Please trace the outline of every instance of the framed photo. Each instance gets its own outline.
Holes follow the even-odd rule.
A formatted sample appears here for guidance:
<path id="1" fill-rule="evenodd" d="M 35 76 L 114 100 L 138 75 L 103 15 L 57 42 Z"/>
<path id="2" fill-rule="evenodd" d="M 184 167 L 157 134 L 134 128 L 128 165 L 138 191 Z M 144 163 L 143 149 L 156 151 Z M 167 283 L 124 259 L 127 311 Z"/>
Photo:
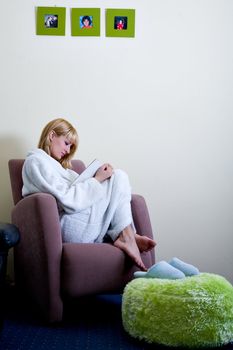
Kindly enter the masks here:
<path id="1" fill-rule="evenodd" d="M 106 9 L 106 36 L 109 37 L 134 37 L 135 35 L 135 10 L 133 9 Z"/>
<path id="2" fill-rule="evenodd" d="M 66 8 L 62 7 L 37 7 L 37 12 L 36 16 L 37 20 L 36 27 L 36 34 L 39 35 L 65 35 L 65 28 L 66 12 Z"/>
<path id="3" fill-rule="evenodd" d="M 72 8 L 71 13 L 71 35 L 74 36 L 100 36 L 100 8 Z"/>

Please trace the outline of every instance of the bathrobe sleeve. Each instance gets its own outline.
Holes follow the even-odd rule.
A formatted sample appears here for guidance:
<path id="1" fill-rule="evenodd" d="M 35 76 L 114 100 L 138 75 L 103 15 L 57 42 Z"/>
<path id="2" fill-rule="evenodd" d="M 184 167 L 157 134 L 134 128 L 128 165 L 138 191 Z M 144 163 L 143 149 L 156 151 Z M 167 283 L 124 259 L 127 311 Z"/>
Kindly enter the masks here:
<path id="1" fill-rule="evenodd" d="M 23 173 L 23 182 L 24 184 L 22 192 L 23 196 L 37 192 L 44 192 L 52 194 L 56 199 L 65 212 L 71 214 L 86 209 L 102 199 L 104 195 L 102 186 L 96 179 L 92 178 L 88 179 L 83 182 L 73 183 L 69 176 L 68 169 L 67 171 L 58 164 L 62 169 L 60 170 L 53 166 L 53 162 L 44 161 L 39 158 L 34 157 L 30 157 L 24 162 Z"/>

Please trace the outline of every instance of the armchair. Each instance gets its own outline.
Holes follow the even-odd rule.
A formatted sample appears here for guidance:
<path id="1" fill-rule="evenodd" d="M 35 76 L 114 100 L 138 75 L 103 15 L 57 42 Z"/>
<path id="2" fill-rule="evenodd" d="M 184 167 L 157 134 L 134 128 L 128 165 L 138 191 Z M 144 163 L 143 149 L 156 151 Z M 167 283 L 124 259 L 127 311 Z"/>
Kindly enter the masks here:
<path id="1" fill-rule="evenodd" d="M 5 300 L 4 296 L 5 292 L 5 282 L 7 266 L 7 261 L 8 253 L 9 249 L 16 245 L 18 243 L 19 239 L 19 232 L 15 225 L 10 224 L 6 223 L 0 223 L 0 329 L 1 329 L 3 325 L 4 313 L 4 304 Z"/>
<path id="2" fill-rule="evenodd" d="M 53 196 L 47 193 L 35 193 L 22 199 L 22 173 L 23 159 L 11 159 L 9 163 L 9 168 L 14 206 L 12 210 L 12 223 L 16 225 L 20 232 L 20 242 L 14 250 L 15 278 L 16 287 L 24 291 L 33 302 L 44 318 L 50 322 L 61 321 L 63 314 L 63 307 L 66 301 L 86 295 L 113 293 L 121 293 L 126 285 L 133 277 L 133 272 L 138 269 L 129 258 L 119 249 L 109 243 L 88 244 L 84 243 L 63 243 L 56 200 Z M 134 221 L 138 234 L 146 234 L 152 238 L 152 229 L 146 204 L 144 198 L 138 195 L 133 195 L 131 204 Z M 151 252 L 142 252 L 142 258 L 146 267 L 150 267 L 155 261 L 154 248 Z M 81 160 L 72 160 L 73 170 L 80 173 L 86 168 Z"/>

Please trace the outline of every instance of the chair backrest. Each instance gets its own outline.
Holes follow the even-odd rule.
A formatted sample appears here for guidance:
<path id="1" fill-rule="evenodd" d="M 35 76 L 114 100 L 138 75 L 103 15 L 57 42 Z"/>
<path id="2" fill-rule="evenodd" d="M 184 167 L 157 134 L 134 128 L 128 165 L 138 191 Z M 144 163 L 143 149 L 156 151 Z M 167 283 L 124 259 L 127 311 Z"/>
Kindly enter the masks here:
<path id="1" fill-rule="evenodd" d="M 24 159 L 10 159 L 8 163 L 9 168 L 10 178 L 12 193 L 14 204 L 17 204 L 22 198 L 22 189 L 23 185 L 22 174 L 22 170 L 24 162 Z M 84 163 L 80 160 L 72 160 L 72 169 L 78 173 L 80 174 L 85 168 L 85 167 Z"/>

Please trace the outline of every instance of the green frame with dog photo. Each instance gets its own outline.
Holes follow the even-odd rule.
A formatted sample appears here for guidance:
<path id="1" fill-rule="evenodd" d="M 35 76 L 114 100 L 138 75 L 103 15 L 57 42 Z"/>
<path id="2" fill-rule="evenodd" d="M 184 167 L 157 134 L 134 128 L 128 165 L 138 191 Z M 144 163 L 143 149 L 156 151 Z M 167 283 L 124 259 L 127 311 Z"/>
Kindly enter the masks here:
<path id="1" fill-rule="evenodd" d="M 66 13 L 66 8 L 64 7 L 58 7 L 54 6 L 56 7 L 37 7 L 36 10 L 36 34 L 39 35 L 56 35 L 63 36 L 65 35 Z"/>

